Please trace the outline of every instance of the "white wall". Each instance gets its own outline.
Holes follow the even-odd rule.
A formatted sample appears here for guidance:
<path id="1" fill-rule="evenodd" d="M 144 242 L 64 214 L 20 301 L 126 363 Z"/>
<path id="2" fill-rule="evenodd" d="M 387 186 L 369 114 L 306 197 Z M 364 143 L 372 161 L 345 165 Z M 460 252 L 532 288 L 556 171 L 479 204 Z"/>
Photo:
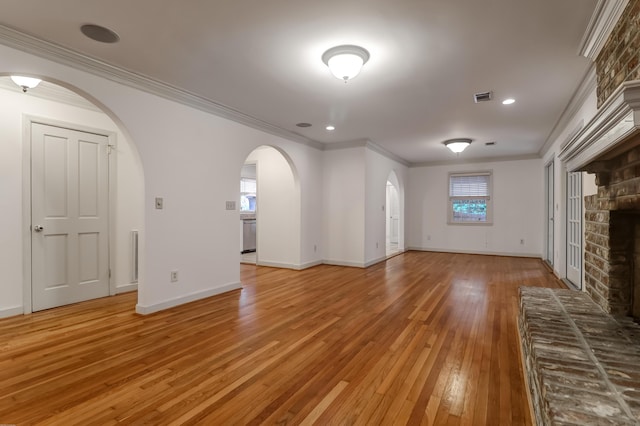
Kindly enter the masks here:
<path id="1" fill-rule="evenodd" d="M 413 249 L 452 252 L 480 253 L 540 257 L 542 252 L 542 239 L 543 233 L 539 217 L 543 200 L 541 180 L 541 161 L 536 159 L 526 160 L 468 164 L 464 165 L 444 165 L 409 168 L 409 182 L 407 191 L 409 232 L 408 237 L 408 246 Z M 448 211 L 448 173 L 453 172 L 473 172 L 493 170 L 493 225 L 447 225 Z M 522 238 L 525 244 L 519 244 Z"/>
<path id="2" fill-rule="evenodd" d="M 395 172 L 398 182 L 399 213 L 400 217 L 398 246 L 400 250 L 405 248 L 405 239 L 405 184 L 407 180 L 408 168 L 404 165 L 390 159 L 371 149 L 365 148 L 366 170 L 365 227 L 365 265 L 370 265 L 386 258 L 386 221 L 387 213 L 385 208 L 386 202 L 386 188 L 390 173 Z"/>
<path id="3" fill-rule="evenodd" d="M 286 158 L 273 147 L 259 147 L 247 157 L 247 162 L 256 163 L 257 185 L 257 257 L 259 265 L 264 265 L 300 269 L 300 191 L 296 176 Z"/>
<path id="4" fill-rule="evenodd" d="M 25 115 L 110 132 L 115 132 L 117 147 L 111 158 L 117 161 L 116 199 L 111 201 L 115 206 L 115 216 L 111 222 L 116 228 L 110 231 L 115 240 L 111 252 L 116 256 L 112 260 L 112 279 L 118 292 L 136 289 L 135 285 L 131 286 L 132 267 L 131 260 L 131 243 L 130 230 L 143 228 L 143 208 L 142 201 L 144 194 L 143 174 L 137 153 L 125 136 L 108 116 L 102 113 L 25 94 L 17 90 L 0 89 L 0 212 L 0 269 L 4 272 L 0 288 L 0 318 L 4 313 L 14 314 L 23 312 L 23 289 L 26 284 L 23 280 L 23 216 L 22 205 L 24 144 L 29 142 L 24 140 L 23 125 Z"/>
<path id="5" fill-rule="evenodd" d="M 567 112 L 563 118 L 563 124 L 554 134 L 552 141 L 543 154 L 541 176 L 544 176 L 544 166 L 554 160 L 554 238 L 553 269 L 555 274 L 561 278 L 566 278 L 566 177 L 567 171 L 566 167 L 558 157 L 563 146 L 568 143 L 572 135 L 591 120 L 597 112 L 597 100 L 595 84 L 595 75 L 592 80 L 584 80 L 583 85 L 584 94 L 581 99 L 577 99 L 567 108 Z M 590 195 L 596 192 L 595 176 L 584 173 L 583 178 L 583 195 Z M 541 220 L 543 224 L 543 234 L 546 233 L 545 216 L 546 204 L 543 203 L 540 212 Z M 541 183 L 544 187 L 544 177 Z M 546 246 L 546 235 L 544 243 Z"/>
<path id="6" fill-rule="evenodd" d="M 365 261 L 364 256 L 365 224 L 365 147 L 360 147 L 324 151 L 324 202 L 323 209 L 324 249 L 323 254 L 325 263 L 352 266 L 363 266 Z"/>
<path id="7" fill-rule="evenodd" d="M 225 201 L 237 201 L 239 171 L 249 153 L 260 145 L 277 146 L 289 155 L 296 168 L 300 182 L 302 217 L 302 262 L 313 262 L 321 259 L 318 253 L 314 257 L 313 246 L 321 240 L 321 212 L 313 211 L 317 196 L 322 190 L 322 151 L 290 141 L 190 107 L 63 65 L 0 45 L 0 73 L 33 75 L 65 85 L 97 101 L 114 120 L 137 149 L 144 169 L 145 197 L 145 230 L 141 243 L 142 252 L 137 311 L 146 313 L 240 287 L 238 260 L 238 211 L 226 211 Z M 154 197 L 164 197 L 164 210 L 154 210 Z M 170 283 L 170 270 L 179 270 L 179 282 Z"/>

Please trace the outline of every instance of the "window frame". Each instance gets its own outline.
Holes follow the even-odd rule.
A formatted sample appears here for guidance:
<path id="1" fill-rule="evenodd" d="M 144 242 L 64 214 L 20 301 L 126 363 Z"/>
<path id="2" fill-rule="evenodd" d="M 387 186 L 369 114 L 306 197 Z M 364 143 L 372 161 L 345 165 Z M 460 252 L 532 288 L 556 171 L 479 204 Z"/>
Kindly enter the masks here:
<path id="1" fill-rule="evenodd" d="M 447 195 L 448 199 L 447 206 L 447 224 L 450 225 L 477 226 L 489 226 L 493 225 L 493 170 L 482 170 L 484 171 L 468 172 L 449 172 L 447 182 Z M 488 176 L 488 196 L 451 196 L 451 181 L 453 177 L 463 177 L 466 176 Z M 453 213 L 454 201 L 459 200 L 472 200 L 475 199 L 484 199 L 486 202 L 486 221 L 455 221 Z"/>

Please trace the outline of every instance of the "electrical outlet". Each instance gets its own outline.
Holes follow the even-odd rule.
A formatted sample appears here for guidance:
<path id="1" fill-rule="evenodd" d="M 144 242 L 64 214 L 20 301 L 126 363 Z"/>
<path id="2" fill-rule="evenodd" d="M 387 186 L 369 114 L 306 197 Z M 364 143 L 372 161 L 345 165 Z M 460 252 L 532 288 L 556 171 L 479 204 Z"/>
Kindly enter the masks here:
<path id="1" fill-rule="evenodd" d="M 234 201 L 226 201 L 226 210 L 236 210 L 236 202 Z"/>
<path id="2" fill-rule="evenodd" d="M 520 239 L 520 244 L 523 245 L 524 245 L 525 240 L 524 239 Z"/>
<path id="3" fill-rule="evenodd" d="M 379 244 L 377 241 L 376 244 L 376 250 L 379 246 Z"/>
<path id="4" fill-rule="evenodd" d="M 170 272 L 170 281 L 173 282 L 177 282 L 178 280 L 178 270 L 174 270 Z"/>
<path id="5" fill-rule="evenodd" d="M 427 235 L 427 240 L 430 241 L 431 239 L 431 235 Z"/>
<path id="6" fill-rule="evenodd" d="M 313 246 L 314 252 L 317 252 L 317 245 L 315 245 Z"/>

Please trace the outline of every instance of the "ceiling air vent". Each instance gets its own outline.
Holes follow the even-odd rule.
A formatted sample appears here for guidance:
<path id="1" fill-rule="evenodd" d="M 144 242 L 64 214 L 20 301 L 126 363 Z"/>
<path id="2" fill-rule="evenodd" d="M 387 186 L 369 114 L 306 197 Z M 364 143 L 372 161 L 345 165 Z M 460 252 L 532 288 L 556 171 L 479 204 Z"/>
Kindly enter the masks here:
<path id="1" fill-rule="evenodd" d="M 475 103 L 491 101 L 492 99 L 492 93 L 493 92 L 489 91 L 487 92 L 483 92 L 474 94 L 474 99 Z"/>

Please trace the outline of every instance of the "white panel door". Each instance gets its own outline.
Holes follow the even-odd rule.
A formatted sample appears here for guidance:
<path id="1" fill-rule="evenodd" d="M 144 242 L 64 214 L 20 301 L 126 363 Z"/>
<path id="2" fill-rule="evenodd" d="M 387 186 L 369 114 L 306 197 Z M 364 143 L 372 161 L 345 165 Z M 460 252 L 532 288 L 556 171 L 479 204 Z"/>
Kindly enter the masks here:
<path id="1" fill-rule="evenodd" d="M 582 287 L 582 189 L 582 172 L 567 173 L 567 279 L 579 288 Z"/>
<path id="2" fill-rule="evenodd" d="M 34 123 L 31 128 L 32 240 L 32 310 L 36 311 L 109 295 L 108 234 L 108 140 L 106 136 Z"/>
<path id="3" fill-rule="evenodd" d="M 399 201 L 398 192 L 394 185 L 392 185 L 388 187 L 389 189 L 389 195 L 390 203 L 389 207 L 390 229 L 390 242 L 396 245 L 399 241 Z"/>

